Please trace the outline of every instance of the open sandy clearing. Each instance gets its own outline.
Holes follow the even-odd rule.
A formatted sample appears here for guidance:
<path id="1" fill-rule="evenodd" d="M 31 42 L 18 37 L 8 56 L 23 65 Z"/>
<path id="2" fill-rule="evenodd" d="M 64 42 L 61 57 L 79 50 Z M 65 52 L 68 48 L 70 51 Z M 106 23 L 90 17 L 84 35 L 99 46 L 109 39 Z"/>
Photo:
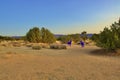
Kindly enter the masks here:
<path id="1" fill-rule="evenodd" d="M 82 48 L 79 46 L 72 46 L 74 47 L 70 47 L 66 50 L 58 50 L 44 49 L 37 51 L 25 47 L 15 48 L 2 48 L 0 51 L 0 80 L 120 80 L 120 59 L 119 57 L 115 57 L 97 56 L 89 54 L 92 50 L 98 49 L 100 49 L 94 46 L 88 46 L 84 48 Z"/>

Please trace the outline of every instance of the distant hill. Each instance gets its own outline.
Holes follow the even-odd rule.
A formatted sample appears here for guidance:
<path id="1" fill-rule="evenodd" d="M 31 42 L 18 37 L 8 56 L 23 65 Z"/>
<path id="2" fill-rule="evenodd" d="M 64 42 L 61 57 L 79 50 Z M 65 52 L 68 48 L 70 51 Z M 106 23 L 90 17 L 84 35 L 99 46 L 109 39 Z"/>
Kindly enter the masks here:
<path id="1" fill-rule="evenodd" d="M 24 36 L 12 36 L 10 37 L 16 39 L 20 39 Z"/>
<path id="2" fill-rule="evenodd" d="M 87 34 L 87 37 L 90 38 L 94 35 L 92 34 Z M 82 34 L 79 35 L 82 36 Z"/>
<path id="3" fill-rule="evenodd" d="M 62 36 L 66 36 L 63 34 L 55 34 L 53 35 L 57 38 Z M 20 39 L 20 38 L 24 36 L 12 36 L 12 38 Z M 89 38 L 93 36 L 93 34 L 87 34 L 88 39 Z"/>
<path id="4" fill-rule="evenodd" d="M 56 38 L 63 36 L 66 36 L 63 34 L 54 34 Z M 87 34 L 88 39 L 89 38 L 93 36 L 93 34 Z M 82 36 L 81 33 L 80 36 Z"/>
<path id="5" fill-rule="evenodd" d="M 93 34 L 87 34 L 88 39 L 89 38 L 93 36 Z"/>
<path id="6" fill-rule="evenodd" d="M 55 34 L 53 35 L 57 38 L 62 36 L 66 36 L 62 34 Z"/>

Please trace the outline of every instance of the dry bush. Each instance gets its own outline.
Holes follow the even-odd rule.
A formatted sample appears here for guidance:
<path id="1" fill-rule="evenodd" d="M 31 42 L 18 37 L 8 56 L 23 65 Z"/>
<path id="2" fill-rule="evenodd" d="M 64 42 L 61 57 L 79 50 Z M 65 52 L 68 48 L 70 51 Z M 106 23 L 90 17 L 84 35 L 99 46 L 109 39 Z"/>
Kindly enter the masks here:
<path id="1" fill-rule="evenodd" d="M 51 45 L 50 44 L 50 49 L 67 49 L 66 45 L 62 45 L 55 44 Z"/>
<path id="2" fill-rule="evenodd" d="M 32 46 L 32 49 L 35 50 L 41 50 L 42 47 L 40 46 Z"/>
<path id="3" fill-rule="evenodd" d="M 46 48 L 47 49 L 51 47 L 47 44 L 41 44 L 42 49 L 43 48 Z"/>
<path id="4" fill-rule="evenodd" d="M 23 45 L 19 42 L 13 42 L 15 41 L 11 42 L 8 44 L 9 46 L 12 45 L 14 47 L 21 47 Z"/>
<path id="5" fill-rule="evenodd" d="M 19 44 L 13 44 L 13 47 L 21 47 L 21 45 Z"/>
<path id="6" fill-rule="evenodd" d="M 26 44 L 26 47 L 32 47 L 34 45 L 30 44 Z"/>

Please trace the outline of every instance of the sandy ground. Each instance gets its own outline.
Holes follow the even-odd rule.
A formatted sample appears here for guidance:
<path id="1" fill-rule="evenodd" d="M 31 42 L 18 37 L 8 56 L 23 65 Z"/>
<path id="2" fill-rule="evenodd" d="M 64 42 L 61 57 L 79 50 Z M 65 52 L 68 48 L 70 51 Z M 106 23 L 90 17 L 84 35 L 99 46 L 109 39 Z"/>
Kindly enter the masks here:
<path id="1" fill-rule="evenodd" d="M 93 46 L 87 46 L 83 48 L 82 48 L 79 46 L 71 46 L 73 47 L 68 47 L 68 49 L 66 50 L 54 50 L 50 49 L 34 50 L 31 49 L 26 47 L 6 48 L 0 48 L 0 80 L 120 80 L 120 57 L 101 56 L 91 54 L 92 51 L 100 48 Z"/>

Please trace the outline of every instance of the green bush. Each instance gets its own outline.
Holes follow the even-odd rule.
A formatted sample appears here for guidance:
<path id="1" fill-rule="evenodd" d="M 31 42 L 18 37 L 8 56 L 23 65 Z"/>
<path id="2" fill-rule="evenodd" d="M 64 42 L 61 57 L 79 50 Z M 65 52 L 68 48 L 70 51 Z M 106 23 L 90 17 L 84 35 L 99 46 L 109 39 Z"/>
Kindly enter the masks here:
<path id="1" fill-rule="evenodd" d="M 37 27 L 33 27 L 35 28 L 30 29 L 26 35 L 26 36 L 25 40 L 30 42 L 37 43 L 41 43 L 39 42 L 46 43 L 54 43 L 56 40 L 55 36 L 47 29 L 46 28 L 42 28 L 41 30 Z"/>
<path id="2" fill-rule="evenodd" d="M 61 42 L 67 44 L 65 43 L 69 43 L 67 42 L 70 41 L 70 40 L 76 43 L 78 43 L 80 40 L 80 34 L 71 34 L 69 35 L 65 35 L 58 37 L 57 41 L 58 40 L 61 41 Z"/>
<path id="3" fill-rule="evenodd" d="M 72 39 L 70 35 L 65 35 L 58 38 L 58 41 L 59 39 L 62 43 L 66 43 Z"/>
<path id="4" fill-rule="evenodd" d="M 64 45 L 60 45 L 54 44 L 55 45 L 50 45 L 50 49 L 66 49 L 68 48 Z"/>
<path id="5" fill-rule="evenodd" d="M 32 49 L 35 50 L 41 50 L 42 47 L 40 46 L 32 46 Z"/>
<path id="6" fill-rule="evenodd" d="M 104 48 L 106 51 L 117 51 L 115 50 L 120 49 L 120 19 L 118 23 L 116 23 L 116 22 L 110 26 L 110 28 L 105 27 L 103 31 L 101 31 L 99 35 L 97 41 L 96 39 L 97 46 Z"/>
<path id="7" fill-rule="evenodd" d="M 40 29 L 37 27 L 33 27 L 35 28 L 30 29 L 26 35 L 26 40 L 30 42 L 37 43 L 41 42 L 41 38 Z"/>
<path id="8" fill-rule="evenodd" d="M 52 33 L 47 29 L 43 27 L 41 30 L 42 40 L 43 43 L 54 43 L 56 40 L 55 36 L 52 34 L 54 33 Z"/>
<path id="9" fill-rule="evenodd" d="M 99 34 L 93 34 L 93 35 L 90 39 L 96 42 L 97 42 L 99 38 Z"/>

